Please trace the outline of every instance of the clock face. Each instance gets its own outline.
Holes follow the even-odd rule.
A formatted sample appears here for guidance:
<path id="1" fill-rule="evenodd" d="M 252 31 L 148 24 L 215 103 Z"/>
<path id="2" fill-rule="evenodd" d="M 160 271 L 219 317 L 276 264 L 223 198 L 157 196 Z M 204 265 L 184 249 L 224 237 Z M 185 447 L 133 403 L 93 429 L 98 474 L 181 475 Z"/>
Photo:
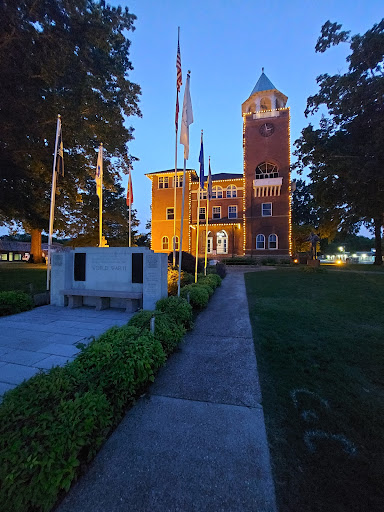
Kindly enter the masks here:
<path id="1" fill-rule="evenodd" d="M 271 136 L 274 132 L 275 128 L 273 124 L 271 123 L 265 123 L 260 126 L 259 131 L 262 136 L 267 137 Z"/>

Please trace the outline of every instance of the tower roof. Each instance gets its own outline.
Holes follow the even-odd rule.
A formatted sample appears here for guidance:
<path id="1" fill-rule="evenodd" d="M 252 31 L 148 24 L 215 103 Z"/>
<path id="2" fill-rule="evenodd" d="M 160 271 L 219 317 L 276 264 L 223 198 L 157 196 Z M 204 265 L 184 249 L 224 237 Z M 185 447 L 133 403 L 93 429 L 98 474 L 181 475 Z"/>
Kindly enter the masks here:
<path id="1" fill-rule="evenodd" d="M 264 72 L 264 68 L 262 68 L 262 73 L 259 78 L 250 96 L 252 96 L 254 93 L 263 91 L 276 89 L 276 88 L 265 74 Z"/>

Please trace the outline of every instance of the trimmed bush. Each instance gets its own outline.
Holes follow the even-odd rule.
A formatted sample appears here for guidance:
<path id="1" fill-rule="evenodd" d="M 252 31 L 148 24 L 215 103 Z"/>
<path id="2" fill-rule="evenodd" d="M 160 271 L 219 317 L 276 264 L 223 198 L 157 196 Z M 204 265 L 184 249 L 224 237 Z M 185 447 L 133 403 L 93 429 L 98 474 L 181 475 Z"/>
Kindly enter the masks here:
<path id="1" fill-rule="evenodd" d="M 222 279 L 216 274 L 209 274 L 206 276 L 202 275 L 198 277 L 198 283 L 201 284 L 207 284 L 213 288 L 214 289 L 221 285 Z"/>
<path id="2" fill-rule="evenodd" d="M 187 252 L 182 251 L 182 261 L 181 270 L 193 275 L 194 275 L 195 271 L 195 264 L 196 260 L 194 256 Z M 199 258 L 198 263 L 198 272 L 202 271 L 204 267 L 203 260 Z M 168 261 L 171 265 L 173 262 L 173 252 L 170 252 L 168 256 Z M 176 264 L 178 267 L 179 257 L 179 253 L 177 250 L 176 255 Z"/>
<path id="3" fill-rule="evenodd" d="M 168 295 L 177 295 L 178 287 L 178 269 L 170 266 L 168 268 Z M 192 274 L 190 274 L 184 271 L 181 271 L 180 282 L 180 286 L 182 287 L 193 282 L 194 279 Z"/>
<path id="4" fill-rule="evenodd" d="M 193 319 L 192 306 L 182 297 L 175 297 L 171 296 L 160 300 L 156 303 L 156 309 L 163 312 L 168 314 L 171 318 L 174 323 L 178 323 L 185 327 L 188 330 L 192 329 L 193 325 Z"/>
<path id="5" fill-rule="evenodd" d="M 143 332 L 131 325 L 118 328 L 112 328 L 95 340 L 71 363 L 64 367 L 54 368 L 46 373 L 40 373 L 6 394 L 0 408 L 0 496 L 1 510 L 5 512 L 49 511 L 63 492 L 67 490 L 78 475 L 81 465 L 90 461 L 114 425 L 118 423 L 125 410 L 147 383 L 153 381 L 155 372 L 165 362 L 165 354 L 161 344 L 150 332 Z"/>
<path id="6" fill-rule="evenodd" d="M 130 326 L 112 327 L 88 346 L 76 359 L 72 364 L 84 375 L 84 383 L 86 390 L 97 389 L 104 393 L 112 405 L 114 415 L 118 416 L 122 413 L 124 408 L 140 389 L 148 382 L 153 382 L 155 372 L 165 361 L 165 354 L 161 344 L 150 332 L 142 333 L 137 328 Z"/>
<path id="7" fill-rule="evenodd" d="M 181 292 L 182 297 L 187 298 L 189 293 L 190 303 L 194 309 L 199 310 L 203 309 L 207 306 L 210 296 L 206 286 L 201 285 L 197 284 L 192 284 L 184 287 Z"/>
<path id="8" fill-rule="evenodd" d="M 180 342 L 186 331 L 185 327 L 180 323 L 175 323 L 172 317 L 167 313 L 160 311 L 148 311 L 144 310 L 134 315 L 129 322 L 128 325 L 138 328 L 142 332 L 150 331 L 150 326 L 151 318 L 155 317 L 155 327 L 154 336 L 162 345 L 164 352 L 168 355 L 173 352 Z"/>
<path id="9" fill-rule="evenodd" d="M 0 293 L 0 316 L 10 315 L 18 313 L 29 310 L 33 308 L 33 302 L 30 296 L 24 292 L 16 291 L 5 291 Z"/>

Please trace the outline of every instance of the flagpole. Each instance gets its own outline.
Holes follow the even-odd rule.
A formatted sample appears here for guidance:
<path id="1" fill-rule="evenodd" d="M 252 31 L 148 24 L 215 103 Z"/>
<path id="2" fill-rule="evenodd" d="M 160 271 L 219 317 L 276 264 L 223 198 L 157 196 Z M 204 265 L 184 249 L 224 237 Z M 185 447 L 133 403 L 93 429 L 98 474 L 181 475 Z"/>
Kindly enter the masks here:
<path id="1" fill-rule="evenodd" d="M 59 129 L 61 121 L 60 113 L 57 118 L 57 124 L 55 145 L 53 166 L 52 179 L 51 197 L 50 210 L 49 227 L 48 248 L 47 278 L 47 291 L 51 290 L 50 289 L 50 284 L 51 262 L 51 251 L 52 239 L 54 216 L 55 203 L 56 181 L 56 173 L 57 152 Z"/>
<path id="2" fill-rule="evenodd" d="M 177 155 L 178 153 L 177 148 L 178 124 L 179 106 L 178 95 L 181 83 L 181 63 L 179 43 L 180 27 L 178 27 L 178 46 L 176 64 L 177 73 L 176 88 L 176 100 L 175 123 L 175 166 L 174 189 L 174 212 L 173 235 L 173 267 L 177 266 L 176 265 L 176 218 L 177 196 Z M 180 82 L 178 74 L 180 68 Z"/>
<path id="3" fill-rule="evenodd" d="M 129 169 L 129 183 L 130 191 L 129 210 L 129 247 L 131 247 L 131 227 L 132 221 L 131 216 L 132 200 L 131 202 L 132 192 L 132 188 L 131 183 L 132 185 L 131 176 L 131 169 Z"/>
<path id="4" fill-rule="evenodd" d="M 184 157 L 183 177 L 182 196 L 181 217 L 180 237 L 179 250 L 179 259 L 178 280 L 178 297 L 180 297 L 180 281 L 181 275 L 182 257 L 182 253 L 183 231 L 183 226 L 184 212 L 185 190 L 185 185 L 186 163 L 186 158 Z"/>
<path id="5" fill-rule="evenodd" d="M 205 251 L 205 258 L 204 275 L 208 274 L 207 273 L 207 262 L 208 236 L 208 229 L 209 221 L 208 223 L 209 213 L 209 186 L 209 182 L 210 178 L 208 174 L 207 185 L 207 202 L 206 221 L 206 232 Z M 209 170 L 210 168 L 210 155 L 209 157 Z"/>
<path id="6" fill-rule="evenodd" d="M 196 238 L 196 248 L 195 269 L 195 283 L 197 283 L 198 265 L 198 259 L 199 251 L 198 253 L 199 237 L 199 229 L 200 221 L 199 217 L 200 211 L 200 197 L 201 193 L 200 180 L 199 182 L 198 195 L 197 216 Z"/>
<path id="7" fill-rule="evenodd" d="M 101 152 L 100 178 L 99 203 L 99 247 L 102 247 L 102 229 L 103 223 L 102 219 L 103 213 L 103 144 L 101 143 L 99 147 L 99 152 Z"/>

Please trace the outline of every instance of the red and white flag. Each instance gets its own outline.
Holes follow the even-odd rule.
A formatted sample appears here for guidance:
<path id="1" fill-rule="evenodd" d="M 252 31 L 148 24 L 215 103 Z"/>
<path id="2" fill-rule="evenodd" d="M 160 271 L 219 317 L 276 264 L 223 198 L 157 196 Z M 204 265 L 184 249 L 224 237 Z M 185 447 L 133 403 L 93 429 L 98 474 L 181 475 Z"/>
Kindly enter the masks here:
<path id="1" fill-rule="evenodd" d="M 179 33 L 178 35 L 178 42 L 177 53 L 176 64 L 177 76 L 176 85 L 177 89 L 176 100 L 175 126 L 176 132 L 178 131 L 179 105 L 178 93 L 180 92 L 180 88 L 182 84 L 182 79 L 181 58 L 180 52 L 179 37 Z"/>
<path id="2" fill-rule="evenodd" d="M 127 206 L 131 206 L 133 202 L 133 192 L 131 174 L 131 170 L 129 170 L 129 176 L 127 192 L 127 197 L 126 202 Z"/>

